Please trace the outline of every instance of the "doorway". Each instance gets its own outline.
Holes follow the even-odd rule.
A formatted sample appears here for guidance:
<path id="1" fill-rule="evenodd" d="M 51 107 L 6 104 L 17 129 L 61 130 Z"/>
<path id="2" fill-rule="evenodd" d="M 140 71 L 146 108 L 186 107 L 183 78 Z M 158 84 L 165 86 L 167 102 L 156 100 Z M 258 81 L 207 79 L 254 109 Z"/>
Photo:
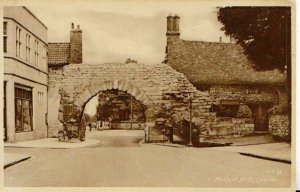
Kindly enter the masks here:
<path id="1" fill-rule="evenodd" d="M 268 134 L 269 132 L 269 117 L 268 110 L 272 107 L 272 103 L 267 102 L 265 103 L 260 103 L 249 105 L 253 115 L 254 125 L 254 133 L 257 134 Z"/>

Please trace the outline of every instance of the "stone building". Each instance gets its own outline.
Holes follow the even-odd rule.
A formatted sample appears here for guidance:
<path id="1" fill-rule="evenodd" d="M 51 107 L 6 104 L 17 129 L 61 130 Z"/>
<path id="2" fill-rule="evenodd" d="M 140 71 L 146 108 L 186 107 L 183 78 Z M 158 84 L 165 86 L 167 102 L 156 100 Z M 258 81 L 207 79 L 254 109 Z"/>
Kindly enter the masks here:
<path id="1" fill-rule="evenodd" d="M 210 135 L 231 135 L 235 134 L 244 135 L 258 133 L 270 133 L 274 135 L 287 136 L 288 132 L 288 119 L 286 115 L 277 114 L 273 115 L 267 112 L 273 107 L 280 105 L 287 105 L 286 82 L 286 74 L 280 72 L 276 70 L 270 71 L 256 71 L 252 68 L 253 64 L 247 58 L 243 52 L 243 48 L 237 44 L 232 42 L 228 43 L 217 42 L 189 41 L 181 39 L 179 27 L 180 21 L 180 16 L 167 16 L 167 31 L 166 35 L 167 39 L 166 54 L 165 63 L 179 72 L 182 72 L 197 89 L 207 93 L 211 96 L 212 102 L 212 106 L 210 112 L 216 114 L 216 120 L 211 124 L 207 134 Z"/>
<path id="2" fill-rule="evenodd" d="M 43 138 L 47 138 L 47 113 L 48 105 L 47 101 L 48 77 L 47 52 L 47 27 L 33 14 L 25 7 L 16 6 L 4 7 L 3 28 L 3 41 L 4 63 L 4 109 L 3 113 L 4 117 L 4 140 L 10 142 L 15 142 Z"/>

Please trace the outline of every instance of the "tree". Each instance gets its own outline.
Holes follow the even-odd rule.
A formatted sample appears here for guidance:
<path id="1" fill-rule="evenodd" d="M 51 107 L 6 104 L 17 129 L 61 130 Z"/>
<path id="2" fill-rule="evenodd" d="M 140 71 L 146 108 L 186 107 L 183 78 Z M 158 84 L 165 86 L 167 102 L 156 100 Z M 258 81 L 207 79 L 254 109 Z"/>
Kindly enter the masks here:
<path id="1" fill-rule="evenodd" d="M 224 26 L 220 29 L 226 32 L 224 33 L 236 39 L 238 44 L 239 44 L 245 49 L 245 53 L 248 57 L 254 63 L 257 70 L 263 70 L 278 69 L 283 72 L 287 67 L 290 68 L 291 62 L 291 11 L 290 7 L 226 7 L 222 8 L 219 8 L 218 15 L 218 19 Z"/>
<path id="2" fill-rule="evenodd" d="M 288 116 L 291 121 L 291 7 L 225 7 L 223 8 L 219 8 L 218 15 L 218 19 L 224 26 L 220 29 L 226 32 L 224 33 L 236 39 L 238 44 L 240 44 L 244 49 L 247 56 L 254 63 L 256 70 L 265 70 L 278 69 L 282 72 L 286 72 L 287 76 L 286 85 L 288 97 Z"/>
<path id="3" fill-rule="evenodd" d="M 132 102 L 133 120 L 136 121 L 145 121 L 145 106 L 129 94 L 121 91 L 115 90 L 111 90 L 103 92 L 102 92 L 98 95 L 97 118 L 99 120 L 104 121 L 108 121 L 109 117 L 116 121 L 127 121 L 132 118 L 131 117 L 131 104 Z"/>

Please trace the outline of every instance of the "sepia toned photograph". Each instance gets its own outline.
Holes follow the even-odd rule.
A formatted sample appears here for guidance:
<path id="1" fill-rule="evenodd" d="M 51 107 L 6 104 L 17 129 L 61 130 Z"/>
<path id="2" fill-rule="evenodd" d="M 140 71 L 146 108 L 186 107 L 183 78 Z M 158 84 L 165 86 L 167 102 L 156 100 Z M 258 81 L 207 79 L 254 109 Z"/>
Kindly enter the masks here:
<path id="1" fill-rule="evenodd" d="M 294 90 L 292 82 L 294 75 L 294 5 L 288 1 L 276 1 L 268 5 L 235 4 L 217 1 L 104 1 L 46 1 L 42 3 L 6 4 L 2 7 L 3 19 L 3 81 L 3 161 L 4 188 L 18 187 L 77 187 L 81 188 L 90 187 L 144 188 L 177 189 L 191 188 L 199 190 L 207 188 L 229 189 L 233 188 L 272 189 L 291 190 L 295 183 L 293 171 L 294 165 Z"/>

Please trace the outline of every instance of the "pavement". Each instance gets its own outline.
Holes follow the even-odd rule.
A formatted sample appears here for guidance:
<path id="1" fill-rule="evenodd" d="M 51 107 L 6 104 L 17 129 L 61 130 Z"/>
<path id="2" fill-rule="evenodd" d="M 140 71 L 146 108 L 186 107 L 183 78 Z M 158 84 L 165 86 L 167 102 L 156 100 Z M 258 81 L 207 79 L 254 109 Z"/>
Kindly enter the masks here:
<path id="1" fill-rule="evenodd" d="M 230 143 L 231 146 L 237 146 L 250 145 L 265 144 L 272 143 L 276 143 L 276 142 L 271 135 L 255 135 L 251 136 L 243 136 L 227 138 L 213 139 L 207 139 L 202 141 L 207 142 L 218 143 L 223 144 Z"/>
<path id="2" fill-rule="evenodd" d="M 263 159 L 285 163 L 291 164 L 291 145 L 287 143 L 283 142 L 279 142 L 281 143 L 275 143 L 251 145 L 245 146 L 246 145 L 240 146 L 233 146 L 211 147 L 204 147 L 210 150 L 215 150 L 219 151 L 232 152 L 238 153 L 242 155 Z M 181 148 L 186 146 L 176 144 L 168 143 L 149 143 L 149 144 L 162 146 L 173 147 L 177 147 L 175 148 L 181 147 Z"/>
<path id="3" fill-rule="evenodd" d="M 291 164 L 291 145 L 287 143 L 283 142 L 277 142 L 273 140 L 272 136 L 268 135 L 261 135 L 257 136 L 249 136 L 233 138 L 214 139 L 202 141 L 202 145 L 205 143 L 208 149 L 213 150 L 232 152 L 238 153 L 242 155 L 254 157 L 268 160 Z M 168 143 L 152 143 L 155 145 L 159 145 L 173 147 L 184 147 L 186 146 L 176 144 Z M 210 146 L 207 144 L 213 144 Z M 230 144 L 229 146 L 225 144 Z"/>
<path id="4" fill-rule="evenodd" d="M 94 139 L 88 139 L 83 142 L 73 142 L 73 143 L 57 141 L 59 140 L 56 138 L 45 138 L 47 139 L 43 139 L 28 141 L 12 143 L 4 143 L 5 148 L 6 147 L 21 148 L 42 148 L 63 149 L 69 149 L 74 148 L 91 147 L 99 144 L 103 142 L 102 141 Z M 6 168 L 31 158 L 31 156 L 26 154 L 20 154 L 4 153 L 4 168 Z"/>
<path id="5" fill-rule="evenodd" d="M 291 163 L 291 145 L 287 143 L 283 142 L 276 142 L 271 135 L 253 135 L 255 136 L 250 136 L 238 137 L 218 139 L 207 140 L 206 142 L 210 142 L 222 144 L 230 143 L 230 146 L 213 148 L 214 150 L 218 150 L 236 152 L 240 154 L 258 158 L 281 162 L 286 163 Z"/>
<path id="6" fill-rule="evenodd" d="M 288 163 L 291 164 L 291 145 L 287 143 L 283 142 L 279 142 L 281 143 L 258 144 L 259 145 L 238 146 L 215 147 L 209 149 L 214 150 L 222 151 L 235 152 L 244 155 L 269 160 L 276 161 L 284 163 Z"/>
<path id="7" fill-rule="evenodd" d="M 6 147 L 33 148 L 47 148 L 64 149 L 77 148 L 86 147 L 90 147 L 101 143 L 102 141 L 95 139 L 86 139 L 86 140 L 82 142 L 78 141 L 72 142 L 62 142 L 57 140 L 59 139 L 55 138 L 48 138 L 44 139 L 34 140 L 21 142 L 11 143 L 4 143 L 5 148 Z"/>

